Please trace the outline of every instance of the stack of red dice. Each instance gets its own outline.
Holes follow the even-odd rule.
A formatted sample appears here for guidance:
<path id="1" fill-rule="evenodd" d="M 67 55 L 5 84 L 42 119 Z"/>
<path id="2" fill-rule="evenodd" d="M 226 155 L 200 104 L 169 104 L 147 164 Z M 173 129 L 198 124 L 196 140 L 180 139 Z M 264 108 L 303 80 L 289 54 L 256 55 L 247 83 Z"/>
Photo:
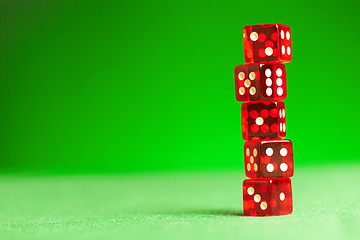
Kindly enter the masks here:
<path id="1" fill-rule="evenodd" d="M 248 216 L 265 216 L 290 214 L 292 210 L 292 195 L 291 182 L 289 178 L 293 176 L 293 156 L 292 141 L 283 139 L 286 133 L 285 111 L 284 100 L 287 95 L 286 75 L 284 62 L 290 62 L 292 58 L 291 36 L 289 26 L 278 24 L 257 25 L 245 26 L 243 32 L 244 51 L 246 64 L 235 66 L 235 82 L 236 98 L 239 102 L 243 102 L 241 109 L 242 135 L 245 141 L 244 147 L 245 169 L 247 179 L 243 183 L 243 196 L 244 214 Z"/>

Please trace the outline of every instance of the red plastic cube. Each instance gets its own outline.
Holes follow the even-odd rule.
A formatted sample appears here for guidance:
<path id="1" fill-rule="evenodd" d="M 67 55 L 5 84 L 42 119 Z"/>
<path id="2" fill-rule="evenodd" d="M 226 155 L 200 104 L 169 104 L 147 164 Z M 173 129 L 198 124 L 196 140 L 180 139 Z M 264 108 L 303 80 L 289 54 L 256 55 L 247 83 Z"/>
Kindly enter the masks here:
<path id="1" fill-rule="evenodd" d="M 276 62 L 290 62 L 292 58 L 291 34 L 289 25 L 275 24 L 265 24 L 263 25 L 255 25 L 245 26 L 243 30 L 244 54 L 246 63 Z"/>
<path id="2" fill-rule="evenodd" d="M 282 100 L 286 99 L 287 95 L 286 75 L 285 68 L 284 64 L 248 64 L 244 65 L 239 65 L 235 67 L 235 85 L 236 97 L 237 101 L 242 102 L 265 100 Z"/>
<path id="3" fill-rule="evenodd" d="M 263 141 L 255 140 L 245 141 L 244 148 L 245 172 L 247 177 L 252 178 L 285 178 L 292 177 L 294 172 L 293 159 L 293 153 L 292 142 L 289 140 L 275 140 Z"/>
<path id="4" fill-rule="evenodd" d="M 293 207 L 292 201 L 292 197 L 291 180 L 288 178 L 284 178 L 280 179 L 250 179 L 244 180 L 243 185 L 243 198 L 244 216 L 265 216 L 284 215 L 292 213 Z"/>
<path id="5" fill-rule="evenodd" d="M 286 135 L 285 110 L 285 104 L 281 101 L 277 102 L 263 101 L 261 102 L 253 102 L 243 103 L 241 109 L 242 131 L 243 139 L 246 140 L 272 139 L 277 138 L 284 138 Z"/>

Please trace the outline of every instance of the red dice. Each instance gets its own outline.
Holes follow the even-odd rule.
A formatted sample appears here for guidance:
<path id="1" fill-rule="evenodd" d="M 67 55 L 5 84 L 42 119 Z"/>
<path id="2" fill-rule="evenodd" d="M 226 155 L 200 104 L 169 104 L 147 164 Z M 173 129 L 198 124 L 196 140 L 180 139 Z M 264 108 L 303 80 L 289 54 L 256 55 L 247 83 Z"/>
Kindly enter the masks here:
<path id="1" fill-rule="evenodd" d="M 280 215 L 291 214 L 293 209 L 292 204 L 292 197 L 291 180 L 288 178 L 282 178 L 280 179 L 266 179 L 256 180 L 250 179 L 244 180 L 243 185 L 243 199 L 244 215 L 251 216 L 261 216 Z"/>
<path id="2" fill-rule="evenodd" d="M 243 102 L 265 100 L 282 100 L 286 99 L 287 95 L 286 84 L 286 77 L 285 66 L 282 64 L 247 64 L 245 65 L 239 65 L 235 67 L 235 84 L 236 98 L 239 102 Z"/>
<path id="3" fill-rule="evenodd" d="M 283 139 L 286 135 L 285 106 L 283 102 L 287 97 L 287 82 L 284 62 L 290 62 L 292 58 L 291 34 L 289 26 L 278 24 L 257 25 L 245 26 L 243 32 L 245 60 L 247 64 L 236 66 L 234 75 L 235 79 L 235 91 L 237 101 L 244 102 L 241 107 L 242 139 L 247 140 L 244 145 L 245 174 L 248 179 L 243 182 L 243 194 L 244 216 L 268 216 L 289 214 L 293 211 L 291 181 L 289 177 L 293 176 L 294 170 L 292 141 Z"/>
<path id="4" fill-rule="evenodd" d="M 266 24 L 262 25 L 257 25 L 245 26 L 243 32 L 243 37 L 245 58 L 245 62 L 247 63 L 274 62 L 290 62 L 292 59 L 292 51 L 291 38 L 290 27 L 286 25 L 276 24 Z"/>
<path id="5" fill-rule="evenodd" d="M 265 141 L 251 140 L 245 142 L 244 147 L 245 169 L 246 176 L 250 178 L 285 178 L 292 177 L 294 172 L 293 163 L 293 155 L 292 142 L 289 140 L 275 140 Z"/>
<path id="6" fill-rule="evenodd" d="M 261 102 L 255 102 L 243 103 L 241 109 L 242 131 L 244 140 L 268 139 L 277 138 L 284 138 L 286 134 L 285 109 L 284 102 L 277 102 L 263 101 Z"/>

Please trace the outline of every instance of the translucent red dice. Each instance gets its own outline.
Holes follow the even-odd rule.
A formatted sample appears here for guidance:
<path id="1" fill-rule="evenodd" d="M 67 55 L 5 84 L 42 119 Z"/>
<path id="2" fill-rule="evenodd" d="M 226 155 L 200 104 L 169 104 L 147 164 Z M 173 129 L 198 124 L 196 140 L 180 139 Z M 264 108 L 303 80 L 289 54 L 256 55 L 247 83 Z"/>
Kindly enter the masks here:
<path id="1" fill-rule="evenodd" d="M 236 97 L 237 101 L 242 102 L 254 101 L 267 100 L 282 100 L 286 99 L 287 94 L 286 83 L 286 77 L 285 66 L 282 64 L 248 64 L 244 65 L 239 65 L 235 67 L 235 85 Z"/>
<path id="2" fill-rule="evenodd" d="M 244 46 L 245 62 L 248 63 L 275 62 L 290 62 L 292 58 L 291 34 L 289 26 L 280 24 L 266 24 L 262 25 L 255 25 L 245 26 L 243 30 L 243 38 Z"/>
<path id="3" fill-rule="evenodd" d="M 245 142 L 244 147 L 245 169 L 246 176 L 250 178 L 285 178 L 292 177 L 294 172 L 293 161 L 293 153 L 292 142 L 289 140 L 273 140 L 267 141 L 251 140 Z"/>
<path id="4" fill-rule="evenodd" d="M 261 102 L 253 102 L 243 103 L 241 109 L 242 131 L 243 139 L 246 140 L 270 139 L 279 138 L 284 138 L 286 135 L 285 110 L 285 104 L 281 101 L 277 102 L 263 101 Z"/>
<path id="5" fill-rule="evenodd" d="M 249 216 L 265 216 L 284 215 L 292 213 L 293 207 L 292 201 L 292 197 L 291 180 L 288 178 L 283 178 L 281 179 L 250 179 L 244 180 L 243 185 L 243 199 L 244 215 Z"/>

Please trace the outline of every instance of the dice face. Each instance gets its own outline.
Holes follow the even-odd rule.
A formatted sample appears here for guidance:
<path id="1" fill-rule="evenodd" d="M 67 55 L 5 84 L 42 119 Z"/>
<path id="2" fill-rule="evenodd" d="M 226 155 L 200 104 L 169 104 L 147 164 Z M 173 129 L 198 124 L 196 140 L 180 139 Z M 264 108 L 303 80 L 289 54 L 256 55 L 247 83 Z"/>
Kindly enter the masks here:
<path id="1" fill-rule="evenodd" d="M 292 213 L 292 197 L 291 180 L 288 178 L 283 178 L 281 179 L 250 179 L 244 180 L 243 185 L 243 199 L 244 215 L 249 216 L 265 216 L 284 215 Z"/>
<path id="2" fill-rule="evenodd" d="M 283 59 L 283 62 L 290 62 L 292 59 L 292 51 L 291 36 L 290 27 L 287 25 L 278 25 L 278 30 L 280 34 L 278 40 L 279 38 L 279 49 L 281 49 L 280 52 L 280 59 Z"/>
<path id="3" fill-rule="evenodd" d="M 236 97 L 237 101 L 242 102 L 256 101 L 265 100 L 282 100 L 286 99 L 287 95 L 286 75 L 285 68 L 284 64 L 247 64 L 245 65 L 239 65 L 235 67 L 235 85 Z"/>
<path id="4" fill-rule="evenodd" d="M 281 101 L 277 102 L 264 101 L 260 102 L 254 102 L 243 103 L 241 109 L 242 133 L 244 140 L 254 140 L 265 139 L 284 138 L 286 135 L 285 110 L 284 103 Z"/>
<path id="5" fill-rule="evenodd" d="M 290 27 L 286 25 L 276 24 L 265 24 L 263 25 L 255 25 L 245 26 L 243 30 L 243 36 L 245 59 L 245 63 L 277 62 L 290 62 L 292 58 L 292 54 L 291 37 Z"/>
<path id="6" fill-rule="evenodd" d="M 250 65 L 239 65 L 235 67 L 235 82 L 236 98 L 239 102 L 258 101 L 260 98 L 260 93 L 259 89 L 260 81 L 260 65 L 252 64 L 248 64 Z"/>
<path id="7" fill-rule="evenodd" d="M 289 140 L 275 140 L 263 141 L 255 140 L 245 141 L 244 147 L 245 169 L 246 176 L 250 178 L 285 178 L 292 177 L 294 172 L 293 159 L 293 153 L 292 142 Z"/>
<path id="8" fill-rule="evenodd" d="M 245 171 L 246 177 L 253 178 L 260 178 L 261 176 L 260 168 L 261 166 L 260 156 L 259 152 L 260 148 L 258 141 L 246 141 L 244 145 L 244 153 L 245 167 Z"/>

